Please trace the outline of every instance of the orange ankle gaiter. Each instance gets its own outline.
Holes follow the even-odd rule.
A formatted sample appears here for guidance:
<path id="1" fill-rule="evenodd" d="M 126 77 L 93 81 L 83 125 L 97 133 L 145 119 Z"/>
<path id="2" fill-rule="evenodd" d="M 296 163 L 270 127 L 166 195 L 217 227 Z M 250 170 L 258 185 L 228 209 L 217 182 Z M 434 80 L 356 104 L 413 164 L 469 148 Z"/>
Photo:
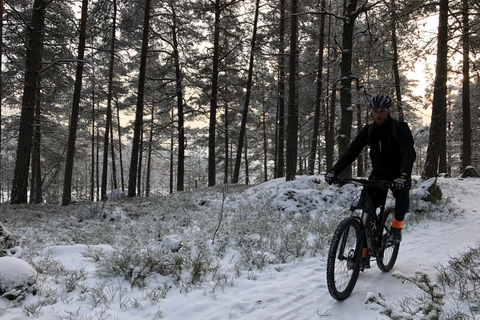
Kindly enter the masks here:
<path id="1" fill-rule="evenodd" d="M 367 250 L 367 248 L 363 248 L 362 257 L 366 257 L 367 253 L 368 248 Z"/>
<path id="2" fill-rule="evenodd" d="M 401 229 L 403 225 L 403 221 L 399 221 L 394 218 L 394 219 L 391 226 L 394 228 Z"/>

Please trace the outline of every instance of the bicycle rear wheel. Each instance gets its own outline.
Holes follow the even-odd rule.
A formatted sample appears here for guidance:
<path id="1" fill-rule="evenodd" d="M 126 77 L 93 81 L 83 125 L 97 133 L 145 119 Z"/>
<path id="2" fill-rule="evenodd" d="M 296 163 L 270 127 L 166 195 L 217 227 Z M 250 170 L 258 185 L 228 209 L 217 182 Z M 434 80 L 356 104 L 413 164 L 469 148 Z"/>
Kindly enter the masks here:
<path id="1" fill-rule="evenodd" d="M 349 297 L 355 286 L 359 273 L 361 265 L 363 231 L 363 227 L 358 219 L 354 217 L 349 217 L 341 222 L 334 233 L 328 256 L 327 265 L 327 283 L 330 294 L 335 299 L 340 301 Z"/>
<path id="2" fill-rule="evenodd" d="M 381 271 L 386 272 L 390 271 L 393 267 L 396 261 L 398 255 L 400 244 L 392 245 L 387 245 L 387 240 L 390 233 L 391 225 L 395 215 L 395 212 L 393 208 L 390 208 L 385 210 L 382 217 L 382 237 L 381 248 L 378 253 L 376 258 L 377 262 L 377 265 Z"/>

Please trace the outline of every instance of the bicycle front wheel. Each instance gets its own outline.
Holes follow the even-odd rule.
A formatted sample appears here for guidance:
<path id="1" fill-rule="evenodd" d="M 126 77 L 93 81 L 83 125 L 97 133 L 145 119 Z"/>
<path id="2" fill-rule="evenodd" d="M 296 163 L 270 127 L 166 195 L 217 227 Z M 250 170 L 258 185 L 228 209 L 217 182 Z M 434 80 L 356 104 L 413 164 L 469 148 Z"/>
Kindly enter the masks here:
<path id="1" fill-rule="evenodd" d="M 381 242 L 381 248 L 378 253 L 376 258 L 377 262 L 377 265 L 381 271 L 386 272 L 390 271 L 393 267 L 396 261 L 399 251 L 400 243 L 394 245 L 390 245 L 386 242 L 390 233 L 391 225 L 395 215 L 395 212 L 393 208 L 385 210 L 382 217 L 382 229 Z"/>
<path id="2" fill-rule="evenodd" d="M 354 217 L 349 217 L 341 222 L 334 233 L 328 256 L 327 265 L 327 283 L 330 294 L 335 299 L 340 301 L 349 297 L 355 286 L 359 273 L 361 265 L 363 232 L 363 227 L 360 221 Z"/>

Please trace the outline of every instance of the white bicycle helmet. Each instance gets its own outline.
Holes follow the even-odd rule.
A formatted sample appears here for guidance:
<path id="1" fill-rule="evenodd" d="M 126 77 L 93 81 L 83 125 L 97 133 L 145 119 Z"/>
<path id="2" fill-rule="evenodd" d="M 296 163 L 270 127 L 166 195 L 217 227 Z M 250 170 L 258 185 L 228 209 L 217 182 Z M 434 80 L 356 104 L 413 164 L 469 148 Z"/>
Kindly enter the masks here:
<path id="1" fill-rule="evenodd" d="M 382 108 L 387 110 L 389 112 L 391 111 L 392 101 L 390 97 L 386 95 L 382 94 L 380 94 L 371 98 L 369 105 L 369 109 L 370 111 L 376 109 Z"/>

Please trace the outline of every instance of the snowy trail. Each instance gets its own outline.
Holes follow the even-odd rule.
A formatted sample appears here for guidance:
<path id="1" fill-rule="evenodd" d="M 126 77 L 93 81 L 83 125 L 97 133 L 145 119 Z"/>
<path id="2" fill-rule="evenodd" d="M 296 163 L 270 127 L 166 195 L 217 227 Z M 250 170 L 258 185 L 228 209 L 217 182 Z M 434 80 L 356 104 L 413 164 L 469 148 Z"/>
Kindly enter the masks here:
<path id="1" fill-rule="evenodd" d="M 388 319 L 378 313 L 379 306 L 364 303 L 369 292 L 380 293 L 389 301 L 394 303 L 407 296 L 421 293 L 414 285 L 404 284 L 392 276 L 392 272 L 399 272 L 406 275 L 413 275 L 417 272 L 423 272 L 433 276 L 436 272 L 435 265 L 448 263 L 449 259 L 475 246 L 478 240 L 476 235 L 480 227 L 480 220 L 476 216 L 478 194 L 467 190 L 479 190 L 480 182 L 475 180 L 460 182 L 457 187 L 462 189 L 462 198 L 458 198 L 458 189 L 456 192 L 457 198 L 451 198 L 452 204 L 460 204 L 466 211 L 451 221 L 441 222 L 432 222 L 425 226 L 413 226 L 405 233 L 396 265 L 390 273 L 382 273 L 373 261 L 372 268 L 360 274 L 357 284 L 352 294 L 346 301 L 338 302 L 331 298 L 328 292 L 325 277 L 326 258 L 321 256 L 307 259 L 297 266 L 289 265 L 279 272 L 274 270 L 270 275 L 262 273 L 252 286 L 252 281 L 245 285 L 238 283 L 243 290 L 236 292 L 237 301 L 226 302 L 222 297 L 231 297 L 231 294 L 220 294 L 217 300 L 220 310 L 211 305 L 205 315 L 205 319 L 272 319 L 284 320 L 317 319 L 325 317 L 332 319 L 345 319 L 345 314 L 349 314 L 348 320 L 361 319 Z M 181 312 L 175 315 L 165 312 L 169 319 L 182 319 Z M 234 287 L 226 288 L 226 292 L 239 289 Z M 203 319 L 202 314 L 198 314 L 199 318 Z"/>
<path id="2" fill-rule="evenodd" d="M 417 225 L 408 225 L 403 234 L 403 239 L 397 261 L 392 271 L 386 274 L 377 268 L 376 263 L 372 261 L 372 268 L 361 273 L 351 296 L 343 302 L 338 302 L 331 297 L 328 291 L 326 281 L 326 257 L 321 255 L 282 265 L 271 265 L 268 270 L 250 272 L 242 270 L 243 277 L 233 279 L 233 284 L 222 287 L 214 281 L 204 287 L 169 291 L 165 299 L 152 302 L 145 295 L 145 291 L 131 290 L 128 282 L 120 279 L 110 279 L 107 289 L 119 296 L 106 308 L 92 308 L 89 297 L 65 299 L 63 295 L 55 304 L 46 306 L 38 316 L 38 320 L 62 319 L 133 320 L 294 320 L 334 319 L 361 320 L 383 320 L 388 319 L 379 313 L 380 306 L 365 303 L 367 295 L 381 293 L 387 301 L 393 304 L 408 296 L 414 296 L 421 293 L 414 285 L 405 284 L 391 275 L 394 271 L 411 277 L 417 272 L 422 272 L 434 277 L 437 264 L 445 265 L 448 261 L 478 244 L 480 225 L 480 220 L 477 216 L 480 207 L 478 203 L 480 186 L 480 179 L 459 180 L 451 178 L 438 180 L 441 188 L 444 183 L 444 196 L 454 206 L 458 207 L 462 214 L 435 222 L 425 219 Z M 86 245 L 78 245 L 53 247 L 54 253 L 52 257 L 57 258 L 71 270 L 81 267 L 88 272 L 92 286 L 105 280 L 95 276 L 95 264 L 93 259 L 82 257 Z M 31 318 L 24 314 L 21 307 L 7 308 L 7 301 L 0 299 L 0 318 L 7 320 L 25 320 Z M 136 307 L 122 308 L 122 301 L 140 302 Z M 29 303 L 38 298 L 30 297 Z"/>

